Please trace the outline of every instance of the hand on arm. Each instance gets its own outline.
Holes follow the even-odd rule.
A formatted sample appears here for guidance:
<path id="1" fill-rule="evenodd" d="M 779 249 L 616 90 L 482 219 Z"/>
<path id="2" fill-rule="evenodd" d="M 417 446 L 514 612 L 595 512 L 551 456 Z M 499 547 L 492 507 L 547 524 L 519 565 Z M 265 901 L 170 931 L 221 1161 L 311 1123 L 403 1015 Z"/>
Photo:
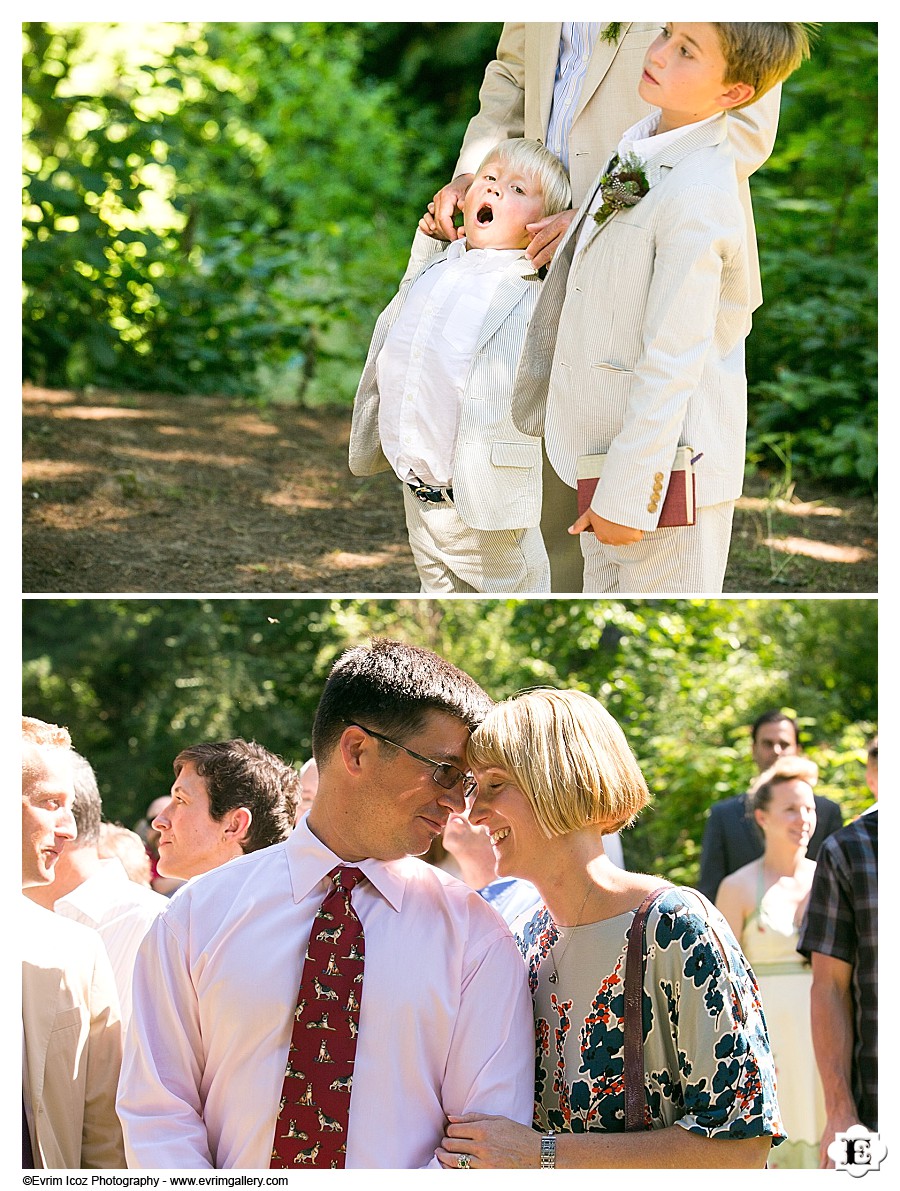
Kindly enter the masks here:
<path id="1" fill-rule="evenodd" d="M 561 1168 L 763 1168 L 770 1150 L 770 1138 L 718 1139 L 689 1132 L 677 1124 L 662 1129 L 635 1133 L 609 1133 L 559 1134 L 556 1141 L 556 1167 Z M 470 1115 L 451 1117 L 446 1136 L 436 1154 L 442 1166 L 456 1169 L 460 1153 L 470 1155 L 472 1169 L 540 1168 L 540 1134 L 525 1126 L 517 1125 L 505 1118 Z"/>
<path id="2" fill-rule="evenodd" d="M 442 1166 L 452 1169 L 458 1167 L 458 1157 L 463 1154 L 470 1155 L 472 1169 L 538 1168 L 540 1164 L 540 1135 L 528 1126 L 516 1123 L 504 1117 L 468 1114 L 458 1117 L 450 1115 L 447 1133 L 435 1154 Z"/>
<path id="3" fill-rule="evenodd" d="M 576 213 L 574 209 L 569 210 L 544 218 L 534 223 L 526 225 L 526 230 L 534 237 L 526 250 L 526 254 L 533 262 L 536 269 L 548 264 L 559 247 Z"/>
<path id="4" fill-rule="evenodd" d="M 820 1168 L 834 1168 L 834 1162 L 826 1152 L 836 1133 L 845 1132 L 852 1124 L 860 1124 L 852 1090 L 853 1015 L 851 991 L 852 965 L 840 959 L 814 951 L 811 956 L 813 979 L 810 1007 L 814 1052 L 823 1088 L 826 1111 L 826 1124 L 820 1144 Z"/>
<path id="5" fill-rule="evenodd" d="M 645 531 L 608 521 L 589 508 L 569 527 L 568 532 L 574 536 L 590 528 L 601 543 L 614 546 L 631 544 L 640 541 L 644 535 Z"/>

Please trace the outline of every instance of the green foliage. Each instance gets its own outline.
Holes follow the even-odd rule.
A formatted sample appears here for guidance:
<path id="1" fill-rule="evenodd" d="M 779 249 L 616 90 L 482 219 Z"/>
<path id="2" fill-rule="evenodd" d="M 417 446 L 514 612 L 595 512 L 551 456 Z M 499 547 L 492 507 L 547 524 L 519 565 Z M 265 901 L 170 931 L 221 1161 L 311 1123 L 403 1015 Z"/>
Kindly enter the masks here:
<path id="1" fill-rule="evenodd" d="M 352 399 L 375 318 L 400 280 L 418 217 L 431 194 L 449 175 L 501 26 L 488 22 L 226 22 L 149 25 L 27 23 L 23 67 L 25 124 L 24 365 L 27 378 L 52 385 L 99 385 L 176 392 L 226 392 L 259 399 L 347 403 Z M 750 393 L 749 463 L 764 470 L 788 464 L 806 477 L 874 490 L 876 478 L 876 333 L 877 25 L 833 21 L 824 25 L 812 56 L 785 84 L 776 150 L 751 181 L 766 298 L 747 346 Z"/>
<path id="2" fill-rule="evenodd" d="M 69 726 L 75 745 L 96 767 L 107 816 L 131 824 L 171 782 L 171 760 L 187 744 L 239 735 L 255 739 L 299 765 L 310 752 L 311 728 L 322 684 L 342 650 L 372 635 L 390 635 L 433 649 L 463 668 L 499 700 L 526 686 L 576 687 L 596 695 L 621 724 L 647 778 L 654 800 L 623 840 L 629 865 L 693 882 L 704 818 L 711 802 L 746 788 L 753 774 L 748 727 L 759 712 L 775 707 L 798 713 L 803 747 L 821 766 L 821 788 L 853 814 L 869 801 L 864 784 L 864 745 L 874 731 L 877 703 L 877 601 L 585 600 L 67 600 L 25 600 L 23 705 L 30 714 Z"/>
<path id="3" fill-rule="evenodd" d="M 129 71 L 98 81 L 94 95 L 72 94 L 66 82 L 84 50 L 81 29 L 29 25 L 26 69 L 27 160 L 33 160 L 26 196 L 25 283 L 25 374 L 52 384 L 91 383 L 192 392 L 255 393 L 262 373 L 296 399 L 348 390 L 348 374 L 357 372 L 375 313 L 395 288 L 423 199 L 410 186 L 410 174 L 430 167 L 431 155 L 394 121 L 391 87 L 357 79 L 358 35 L 348 26 L 338 37 L 315 25 L 261 24 L 176 26 L 184 40 Z M 151 182 L 165 202 L 153 230 L 121 231 L 120 223 L 142 224 L 141 206 Z M 159 92 L 175 104 L 163 114 Z"/>
<path id="4" fill-rule="evenodd" d="M 810 59 L 785 85 L 778 136 L 772 157 L 751 181 L 766 303 L 754 316 L 754 330 L 747 344 L 750 403 L 749 455 L 753 463 L 769 468 L 780 452 L 789 452 L 793 464 L 809 475 L 875 490 L 877 461 L 877 26 L 872 23 L 826 23 Z"/>

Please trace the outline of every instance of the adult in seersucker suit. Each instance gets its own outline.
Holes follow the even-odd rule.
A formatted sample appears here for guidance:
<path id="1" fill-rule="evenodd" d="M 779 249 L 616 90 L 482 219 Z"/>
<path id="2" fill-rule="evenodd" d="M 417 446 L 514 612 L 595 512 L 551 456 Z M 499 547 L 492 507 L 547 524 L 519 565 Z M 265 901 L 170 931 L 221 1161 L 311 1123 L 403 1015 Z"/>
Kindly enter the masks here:
<path id="1" fill-rule="evenodd" d="M 453 238 L 452 215 L 485 151 L 505 138 L 521 136 L 546 141 L 564 29 L 562 23 L 505 23 L 493 59 L 486 68 L 479 98 L 479 110 L 467 127 L 452 181 L 435 196 L 433 217 L 439 235 Z M 614 152 L 622 133 L 652 109 L 637 94 L 645 52 L 659 32 L 659 23 L 622 23 L 615 39 L 604 40 L 609 26 L 595 39 L 568 136 L 568 161 L 574 210 L 541 222 L 528 253 L 538 266 L 548 263 L 591 184 Z M 728 114 L 726 125 L 740 183 L 739 194 L 746 220 L 747 275 L 751 308 L 759 307 L 762 298 L 748 178 L 770 156 L 776 135 L 781 86 L 745 108 Z M 550 560 L 553 591 L 581 592 L 583 564 L 578 539 L 566 533 L 576 516 L 574 493 L 544 460 L 541 527 Z"/>

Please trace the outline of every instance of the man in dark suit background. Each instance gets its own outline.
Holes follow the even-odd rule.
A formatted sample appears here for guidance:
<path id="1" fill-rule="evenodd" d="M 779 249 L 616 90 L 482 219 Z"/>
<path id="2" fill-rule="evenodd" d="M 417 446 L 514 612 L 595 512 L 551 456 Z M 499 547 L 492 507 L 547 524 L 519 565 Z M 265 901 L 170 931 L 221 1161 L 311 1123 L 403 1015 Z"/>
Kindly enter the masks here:
<path id="1" fill-rule="evenodd" d="M 705 827 L 701 848 L 700 874 L 696 887 L 713 902 L 723 878 L 763 854 L 763 840 L 761 834 L 746 813 L 746 793 L 722 800 L 711 807 Z M 779 710 L 771 710 L 757 717 L 752 726 L 752 757 L 760 773 L 767 769 L 781 756 L 797 755 L 800 751 L 796 721 Z M 817 825 L 808 847 L 807 857 L 814 860 L 824 839 L 843 825 L 841 809 L 835 801 L 815 794 Z"/>

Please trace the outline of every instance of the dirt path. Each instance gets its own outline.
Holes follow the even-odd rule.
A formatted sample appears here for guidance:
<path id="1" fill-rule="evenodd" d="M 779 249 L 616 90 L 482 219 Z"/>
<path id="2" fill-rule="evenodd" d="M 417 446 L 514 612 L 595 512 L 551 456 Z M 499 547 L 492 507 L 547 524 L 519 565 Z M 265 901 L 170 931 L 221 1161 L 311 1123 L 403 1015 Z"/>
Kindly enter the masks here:
<path id="1" fill-rule="evenodd" d="M 388 475 L 359 481 L 346 470 L 349 410 L 265 410 L 217 399 L 54 391 L 31 388 L 25 390 L 24 592 L 411 592 L 419 587 L 406 542 L 402 504 Z"/>
<path id="2" fill-rule="evenodd" d="M 50 390 L 27 386 L 24 392 L 23 585 L 24 593 L 412 593 L 419 586 L 406 541 L 402 504 L 396 481 L 388 473 L 364 481 L 351 476 L 346 465 L 350 410 L 343 408 L 300 410 L 278 407 L 261 410 L 225 399 Z M 871 502 L 820 493 L 779 507 L 752 497 L 739 508 L 725 591 L 873 592 L 877 589 L 874 515 Z"/>

